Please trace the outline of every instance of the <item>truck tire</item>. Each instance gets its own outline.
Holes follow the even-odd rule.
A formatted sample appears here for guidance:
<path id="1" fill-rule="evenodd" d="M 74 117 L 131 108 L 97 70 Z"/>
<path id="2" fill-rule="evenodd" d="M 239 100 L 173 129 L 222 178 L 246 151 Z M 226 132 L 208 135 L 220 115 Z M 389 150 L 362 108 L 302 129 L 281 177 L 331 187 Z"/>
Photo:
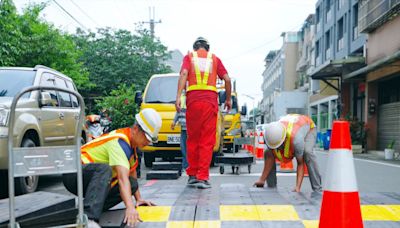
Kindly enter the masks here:
<path id="1" fill-rule="evenodd" d="M 21 177 L 15 178 L 15 191 L 17 195 L 31 193 L 35 192 L 37 188 L 39 180 L 39 176 L 29 176 L 25 177 Z M 34 141 L 29 138 L 24 138 L 21 144 L 21 147 L 36 147 L 36 145 Z"/>
<path id="2" fill-rule="evenodd" d="M 155 160 L 155 155 L 153 153 L 147 152 L 143 152 L 144 157 L 144 161 L 145 165 L 147 168 L 151 168 L 153 164 L 153 163 Z"/>

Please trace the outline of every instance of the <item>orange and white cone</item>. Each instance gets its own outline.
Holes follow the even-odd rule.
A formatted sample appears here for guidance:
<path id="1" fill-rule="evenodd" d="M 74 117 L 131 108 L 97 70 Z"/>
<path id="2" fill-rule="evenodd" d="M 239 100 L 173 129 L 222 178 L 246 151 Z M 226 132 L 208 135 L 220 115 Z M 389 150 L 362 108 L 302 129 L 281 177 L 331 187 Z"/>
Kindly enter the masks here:
<path id="1" fill-rule="evenodd" d="M 258 144 L 256 156 L 257 159 L 263 159 L 264 155 L 264 151 L 266 148 L 266 144 L 264 143 L 264 139 L 263 132 L 261 131 L 259 136 L 258 139 Z"/>
<path id="2" fill-rule="evenodd" d="M 280 172 L 294 172 L 293 160 L 289 160 L 291 161 L 285 161 L 287 162 L 284 161 L 280 162 Z"/>
<path id="3" fill-rule="evenodd" d="M 333 227 L 338 228 L 345 227 L 358 228 L 362 228 L 363 224 L 361 215 L 360 204 L 355 172 L 352 150 L 351 149 L 351 142 L 349 124 L 347 121 L 335 121 L 333 124 L 332 134 L 328 159 L 327 169 L 321 209 L 319 227 L 322 228 L 329 228 Z"/>

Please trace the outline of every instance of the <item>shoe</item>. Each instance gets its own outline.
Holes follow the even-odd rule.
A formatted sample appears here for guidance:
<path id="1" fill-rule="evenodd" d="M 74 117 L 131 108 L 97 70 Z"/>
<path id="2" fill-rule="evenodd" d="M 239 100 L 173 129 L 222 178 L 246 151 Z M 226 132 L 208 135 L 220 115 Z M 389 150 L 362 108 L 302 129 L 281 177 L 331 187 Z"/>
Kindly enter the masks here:
<path id="1" fill-rule="evenodd" d="M 197 188 L 202 189 L 206 189 L 211 188 L 211 184 L 206 180 L 198 180 L 197 184 L 196 185 Z"/>
<path id="2" fill-rule="evenodd" d="M 101 228 L 101 227 L 98 223 L 93 220 L 89 220 L 88 222 L 88 226 L 86 227 L 91 228 Z"/>
<path id="3" fill-rule="evenodd" d="M 187 184 L 189 186 L 193 186 L 198 183 L 198 181 L 196 177 L 194 176 L 189 176 L 189 178 Z"/>

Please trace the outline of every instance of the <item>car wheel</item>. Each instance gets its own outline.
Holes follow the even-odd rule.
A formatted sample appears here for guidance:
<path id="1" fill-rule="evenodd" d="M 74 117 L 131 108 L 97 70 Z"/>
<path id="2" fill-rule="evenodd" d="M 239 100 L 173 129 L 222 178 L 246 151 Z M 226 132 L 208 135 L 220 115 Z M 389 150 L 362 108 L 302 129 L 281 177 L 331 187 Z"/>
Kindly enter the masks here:
<path id="1" fill-rule="evenodd" d="M 28 177 L 23 177 L 15 178 L 15 190 L 17 195 L 31 193 L 36 191 L 38 184 L 39 180 L 39 176 L 26 176 Z M 36 145 L 32 139 L 26 138 L 25 140 L 24 138 L 21 144 L 21 147 L 35 147 Z"/>
<path id="2" fill-rule="evenodd" d="M 144 161 L 145 165 L 147 168 L 151 168 L 153 164 L 154 160 L 155 162 L 155 158 L 154 154 L 153 154 L 150 152 L 143 152 L 144 157 Z"/>

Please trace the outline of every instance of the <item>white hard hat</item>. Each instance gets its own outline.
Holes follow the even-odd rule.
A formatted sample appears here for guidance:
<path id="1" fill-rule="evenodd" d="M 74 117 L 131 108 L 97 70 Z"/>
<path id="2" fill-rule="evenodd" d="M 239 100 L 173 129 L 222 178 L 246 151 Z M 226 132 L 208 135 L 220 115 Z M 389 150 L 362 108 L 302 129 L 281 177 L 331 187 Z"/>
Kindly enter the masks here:
<path id="1" fill-rule="evenodd" d="M 154 143 L 158 141 L 158 134 L 162 124 L 162 120 L 159 114 L 154 109 L 150 108 L 145 108 L 137 114 L 136 113 L 135 118 L 137 122 L 143 130 L 145 132 L 146 138 L 150 141 Z"/>
<path id="2" fill-rule="evenodd" d="M 286 137 L 286 128 L 283 123 L 276 121 L 278 122 L 272 122 L 266 125 L 265 129 L 266 129 L 264 133 L 265 137 L 265 142 L 267 146 L 271 149 L 275 149 L 282 145 Z"/>

